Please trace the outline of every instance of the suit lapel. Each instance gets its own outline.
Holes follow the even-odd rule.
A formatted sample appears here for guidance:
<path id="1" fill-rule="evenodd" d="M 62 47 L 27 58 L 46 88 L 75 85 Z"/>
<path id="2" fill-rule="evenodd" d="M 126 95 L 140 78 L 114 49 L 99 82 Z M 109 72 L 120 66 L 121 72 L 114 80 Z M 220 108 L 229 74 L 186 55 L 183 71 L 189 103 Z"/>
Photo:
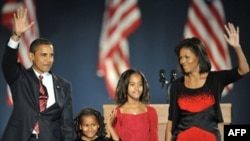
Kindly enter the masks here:
<path id="1" fill-rule="evenodd" d="M 63 100 L 60 98 L 63 98 L 62 93 L 63 95 L 63 86 L 59 79 L 56 75 L 51 72 L 50 73 L 52 74 L 54 89 L 55 99 L 55 103 L 57 103 L 60 107 L 64 104 L 62 104 Z"/>
<path id="2" fill-rule="evenodd" d="M 30 73 L 31 78 L 28 78 L 33 80 L 30 82 L 35 82 L 30 85 L 33 85 L 32 89 L 33 88 L 32 92 L 33 91 L 31 95 L 31 96 L 36 103 L 39 103 L 39 81 L 33 69 L 31 68 L 33 67 L 31 67 L 27 69 L 28 73 Z"/>

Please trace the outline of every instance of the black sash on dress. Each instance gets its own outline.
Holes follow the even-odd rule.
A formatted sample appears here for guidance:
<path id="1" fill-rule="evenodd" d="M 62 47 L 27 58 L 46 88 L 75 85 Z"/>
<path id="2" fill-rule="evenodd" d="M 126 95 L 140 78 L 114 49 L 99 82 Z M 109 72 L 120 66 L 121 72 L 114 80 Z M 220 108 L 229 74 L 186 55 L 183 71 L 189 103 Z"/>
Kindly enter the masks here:
<path id="1" fill-rule="evenodd" d="M 215 119 L 213 107 L 209 107 L 201 112 L 196 113 L 192 113 L 187 111 L 182 111 L 180 120 L 174 133 L 172 140 L 176 141 L 177 136 L 180 132 L 185 130 L 191 127 L 193 127 L 195 126 L 205 130 L 211 132 L 216 135 L 217 141 L 220 141 L 221 139 L 221 137 L 220 132 L 218 128 L 218 124 Z"/>

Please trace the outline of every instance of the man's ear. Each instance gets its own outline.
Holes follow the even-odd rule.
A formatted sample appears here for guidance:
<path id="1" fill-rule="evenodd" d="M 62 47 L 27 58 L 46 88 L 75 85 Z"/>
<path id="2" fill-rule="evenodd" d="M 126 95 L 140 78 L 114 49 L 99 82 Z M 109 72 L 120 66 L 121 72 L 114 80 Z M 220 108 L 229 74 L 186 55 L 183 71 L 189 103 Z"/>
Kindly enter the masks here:
<path id="1" fill-rule="evenodd" d="M 30 52 L 29 53 L 29 58 L 32 62 L 34 59 L 34 53 Z"/>

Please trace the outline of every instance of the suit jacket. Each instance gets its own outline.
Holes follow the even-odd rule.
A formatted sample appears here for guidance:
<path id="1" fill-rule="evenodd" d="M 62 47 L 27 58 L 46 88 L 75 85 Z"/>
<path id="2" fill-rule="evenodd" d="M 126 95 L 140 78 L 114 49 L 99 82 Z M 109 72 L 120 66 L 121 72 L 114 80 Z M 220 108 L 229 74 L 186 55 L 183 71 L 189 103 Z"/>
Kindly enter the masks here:
<path id="1" fill-rule="evenodd" d="M 71 87 L 71 83 L 63 78 L 60 77 L 51 72 L 53 80 L 54 89 L 55 95 L 55 104 L 54 104 L 42 112 L 40 112 L 39 107 L 39 81 L 32 68 L 26 69 L 21 64 L 17 62 L 18 54 L 18 49 L 13 49 L 7 46 L 6 46 L 3 58 L 2 66 L 3 72 L 5 79 L 10 87 L 12 94 L 13 104 L 13 111 L 10 117 L 5 130 L 2 137 L 1 141 L 28 141 L 31 135 L 36 122 L 39 121 L 40 129 L 39 140 L 44 141 L 74 141 L 73 115 L 72 104 Z"/>

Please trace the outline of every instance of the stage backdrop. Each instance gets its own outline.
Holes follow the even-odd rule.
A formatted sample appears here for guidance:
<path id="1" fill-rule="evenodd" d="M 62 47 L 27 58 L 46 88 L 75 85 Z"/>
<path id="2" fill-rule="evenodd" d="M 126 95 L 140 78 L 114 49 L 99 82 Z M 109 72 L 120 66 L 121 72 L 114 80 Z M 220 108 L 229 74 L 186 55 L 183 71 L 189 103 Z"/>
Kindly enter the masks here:
<path id="1" fill-rule="evenodd" d="M 63 76 L 72 82 L 73 94 L 73 107 L 75 116 L 83 107 L 92 107 L 97 109 L 102 112 L 102 104 L 112 104 L 113 102 L 109 95 L 103 78 L 97 75 L 97 68 L 99 49 L 99 44 L 102 27 L 103 17 L 105 6 L 105 0 L 41 0 L 36 3 L 37 15 L 37 20 L 39 28 L 40 36 L 49 39 L 54 44 L 55 52 L 55 62 L 52 70 L 56 73 Z M 177 58 L 174 53 L 174 47 L 183 38 L 184 27 L 187 17 L 187 11 L 190 0 L 139 0 L 138 6 L 141 12 L 141 25 L 128 37 L 130 63 L 131 67 L 141 70 L 145 75 L 150 85 L 151 95 L 151 104 L 162 104 L 166 103 L 166 87 L 162 88 L 159 79 L 159 73 L 161 69 L 165 69 L 166 79 L 170 79 L 171 70 L 177 69 Z M 250 115 L 249 111 L 250 103 L 250 89 L 249 87 L 250 77 L 249 75 L 236 83 L 233 88 L 226 96 L 222 98 L 222 103 L 232 103 L 232 124 L 250 124 Z M 241 45 L 250 63 L 250 15 L 249 17 L 250 10 L 246 0 L 224 0 L 223 5 L 225 10 L 226 20 L 234 23 L 240 27 L 240 37 Z M 12 106 L 7 106 L 6 101 L 6 84 L 1 69 L 0 78 L 0 120 L 0 136 L 1 136 L 12 110 Z M 11 33 L 6 27 L 0 24 L 0 52 L 2 56 L 5 41 L 10 37 Z M 237 64 L 237 59 L 231 48 L 229 49 L 233 67 Z M 5 3 L 1 0 L 0 7 Z M 178 71 L 177 77 L 181 76 Z"/>

